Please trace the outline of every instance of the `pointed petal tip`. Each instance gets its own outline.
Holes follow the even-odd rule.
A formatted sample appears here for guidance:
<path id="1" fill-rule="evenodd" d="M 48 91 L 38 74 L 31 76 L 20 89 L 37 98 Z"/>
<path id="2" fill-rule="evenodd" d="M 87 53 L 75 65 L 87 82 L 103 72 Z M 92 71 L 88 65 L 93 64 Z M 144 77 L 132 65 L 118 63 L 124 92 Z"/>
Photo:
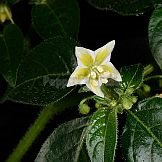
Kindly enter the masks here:
<path id="1" fill-rule="evenodd" d="M 116 81 L 121 82 L 122 82 L 122 78 L 120 74 L 115 78 Z"/>
<path id="2" fill-rule="evenodd" d="M 115 40 L 113 40 L 108 43 L 110 43 L 114 45 L 115 45 Z"/>
<path id="3" fill-rule="evenodd" d="M 66 87 L 70 87 L 73 86 L 69 84 L 69 81 L 66 86 Z"/>

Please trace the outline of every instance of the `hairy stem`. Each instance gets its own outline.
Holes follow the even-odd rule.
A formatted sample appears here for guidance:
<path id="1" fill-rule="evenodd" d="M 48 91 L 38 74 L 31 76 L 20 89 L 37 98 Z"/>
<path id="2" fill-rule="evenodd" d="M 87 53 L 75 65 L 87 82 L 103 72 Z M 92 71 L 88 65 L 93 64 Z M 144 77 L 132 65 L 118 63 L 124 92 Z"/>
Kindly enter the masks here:
<path id="1" fill-rule="evenodd" d="M 153 65 L 150 64 L 148 65 L 144 68 L 144 76 L 146 76 L 153 72 L 154 68 Z"/>
<path id="2" fill-rule="evenodd" d="M 147 81 L 153 79 L 162 79 L 162 75 L 153 75 L 155 76 L 151 76 L 144 79 L 144 81 Z"/>
<path id="3" fill-rule="evenodd" d="M 22 158 L 29 149 L 30 148 L 32 144 L 39 135 L 51 118 L 56 114 L 62 112 L 66 108 L 72 106 L 73 106 L 79 103 L 80 99 L 75 97 L 75 100 L 70 101 L 69 97 L 65 97 L 67 98 L 56 103 L 50 104 L 43 108 L 39 115 L 31 127 L 30 126 L 26 133 L 19 142 L 18 144 L 6 161 L 7 162 L 20 162 Z"/>

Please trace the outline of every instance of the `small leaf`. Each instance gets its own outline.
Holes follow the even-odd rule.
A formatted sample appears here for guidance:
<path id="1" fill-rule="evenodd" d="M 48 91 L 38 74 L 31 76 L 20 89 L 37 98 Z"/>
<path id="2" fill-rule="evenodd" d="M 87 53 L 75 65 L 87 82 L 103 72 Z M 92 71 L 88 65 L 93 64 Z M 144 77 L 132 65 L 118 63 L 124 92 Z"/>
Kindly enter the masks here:
<path id="1" fill-rule="evenodd" d="M 143 81 L 143 70 L 144 70 L 142 65 L 138 64 L 135 65 L 127 66 L 126 66 L 121 69 L 121 73 L 122 77 L 121 87 L 125 90 L 130 89 L 128 88 L 133 88 L 134 90 L 138 88 L 139 88 L 139 87 Z"/>
<path id="2" fill-rule="evenodd" d="M 154 97 L 154 98 L 147 99 L 139 103 L 134 112 L 129 111 L 129 114 L 128 114 L 125 128 L 123 132 L 123 139 L 122 141 L 123 145 L 123 149 L 127 160 L 125 161 L 136 162 L 143 162 L 141 161 L 150 162 L 158 162 L 162 161 L 162 99 L 158 97 Z"/>
<path id="3" fill-rule="evenodd" d="M 15 25 L 9 25 L 5 27 L 3 34 L 0 38 L 0 53 L 1 51 L 0 58 L 0 71 L 3 75 L 6 80 L 10 85 L 10 86 L 14 87 L 16 83 L 17 78 L 17 74 L 18 68 L 20 64 L 23 54 L 23 37 L 21 32 L 17 26 Z"/>
<path id="4" fill-rule="evenodd" d="M 156 9 L 155 9 L 151 17 L 149 24 L 149 29 L 148 27 L 149 35 L 149 40 L 150 46 L 152 53 L 153 56 L 160 68 L 162 69 L 162 51 L 161 53 L 162 49 L 162 8 L 160 7 Z"/>
<path id="5" fill-rule="evenodd" d="M 86 140 L 86 143 L 89 156 L 92 162 L 112 162 L 114 161 L 116 145 L 117 141 L 117 114 L 115 109 L 111 110 L 110 110 L 106 108 L 100 108 L 99 110 L 94 113 L 90 121 L 90 124 L 88 128 L 88 132 Z"/>
<path id="6" fill-rule="evenodd" d="M 122 15 L 135 15 L 142 14 L 149 9 L 154 7 L 154 5 L 162 3 L 161 2 L 161 0 L 130 0 L 112 0 L 88 0 L 89 3 L 95 7 L 101 9 L 105 9 L 114 11 Z"/>
<path id="7" fill-rule="evenodd" d="M 47 0 L 40 5 L 35 5 L 32 10 L 32 17 L 33 25 L 35 29 L 41 37 L 46 38 L 53 37 L 57 35 L 66 36 L 66 35 L 74 37 L 76 37 L 78 33 L 79 29 L 79 8 L 78 4 L 76 0 L 69 0 L 71 1 L 63 0 Z"/>
<path id="8" fill-rule="evenodd" d="M 61 125 L 53 131 L 53 132 L 47 139 L 43 145 L 39 153 L 38 154 L 36 159 L 35 162 L 42 162 L 40 161 L 47 162 L 77 162 L 81 160 L 80 158 L 83 158 L 84 160 L 87 159 L 88 160 L 86 156 L 86 159 L 85 157 L 86 154 L 84 152 L 84 157 L 82 156 L 80 156 L 80 154 L 83 155 L 84 150 L 85 152 L 85 148 L 82 149 L 83 146 L 86 133 L 86 129 L 89 119 L 89 117 L 85 117 L 87 118 L 80 118 L 73 120 Z M 85 162 L 89 162 L 87 161 L 85 161 Z"/>
<path id="9" fill-rule="evenodd" d="M 75 88 L 66 88 L 67 81 L 75 65 L 74 48 L 77 43 L 70 39 L 59 37 L 54 38 L 45 41 L 32 50 L 24 59 L 19 67 L 18 76 L 16 87 L 9 91 L 8 96 L 7 94 L 7 99 L 12 100 L 18 102 L 39 105 L 45 105 L 50 103 L 55 102 L 61 99 L 71 92 Z"/>

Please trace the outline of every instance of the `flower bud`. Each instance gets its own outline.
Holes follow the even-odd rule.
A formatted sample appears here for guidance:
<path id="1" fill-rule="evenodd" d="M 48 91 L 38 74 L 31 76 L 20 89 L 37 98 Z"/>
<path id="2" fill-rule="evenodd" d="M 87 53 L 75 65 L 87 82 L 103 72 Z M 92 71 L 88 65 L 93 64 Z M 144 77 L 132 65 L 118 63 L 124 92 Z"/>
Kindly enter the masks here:
<path id="1" fill-rule="evenodd" d="M 134 91 L 134 89 L 130 87 L 130 89 L 129 87 L 126 91 L 127 94 L 132 94 Z"/>
<path id="2" fill-rule="evenodd" d="M 95 106 L 97 109 L 101 107 L 101 104 L 97 103 L 95 103 Z"/>
<path id="3" fill-rule="evenodd" d="M 123 97 L 122 104 L 124 109 L 131 109 L 133 105 L 133 104 L 132 100 L 127 97 Z"/>
<path id="4" fill-rule="evenodd" d="M 131 99 L 133 103 L 136 103 L 137 101 L 137 97 L 136 96 L 132 96 Z"/>
<path id="5" fill-rule="evenodd" d="M 83 103 L 85 104 L 80 104 L 79 107 L 79 111 L 80 113 L 85 115 L 89 113 L 90 112 L 90 108 L 87 104 Z"/>
<path id="6" fill-rule="evenodd" d="M 13 23 L 14 23 L 12 19 L 12 14 L 10 8 L 4 4 L 0 4 L 0 22 L 3 23 L 7 20 L 9 20 Z"/>
<path id="7" fill-rule="evenodd" d="M 117 105 L 117 101 L 116 100 L 112 100 L 110 103 L 111 106 L 113 107 Z"/>
<path id="8" fill-rule="evenodd" d="M 146 84 L 143 84 L 143 90 L 147 93 L 149 93 L 151 90 L 150 86 Z"/>

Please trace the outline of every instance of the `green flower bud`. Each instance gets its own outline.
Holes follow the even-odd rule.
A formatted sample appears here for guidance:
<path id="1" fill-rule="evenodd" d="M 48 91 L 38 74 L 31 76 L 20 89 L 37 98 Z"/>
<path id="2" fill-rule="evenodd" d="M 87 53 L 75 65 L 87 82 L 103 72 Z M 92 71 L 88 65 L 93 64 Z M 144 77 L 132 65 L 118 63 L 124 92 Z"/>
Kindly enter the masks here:
<path id="1" fill-rule="evenodd" d="M 85 115 L 89 113 L 90 112 L 90 108 L 87 104 L 83 103 L 85 104 L 80 104 L 79 107 L 79 111 L 80 113 Z"/>
<path id="2" fill-rule="evenodd" d="M 135 96 L 131 96 L 131 99 L 133 103 L 136 103 L 137 101 L 137 97 Z"/>
<path id="3" fill-rule="evenodd" d="M 146 84 L 143 84 L 143 90 L 147 93 L 149 93 L 151 90 L 150 86 Z"/>
<path id="4" fill-rule="evenodd" d="M 95 103 L 95 106 L 97 109 L 101 107 L 101 104 L 97 103 Z"/>
<path id="5" fill-rule="evenodd" d="M 130 89 L 129 87 L 126 91 L 127 94 L 132 94 L 134 91 L 134 89 L 130 87 Z"/>
<path id="6" fill-rule="evenodd" d="M 110 103 L 111 106 L 113 107 L 117 105 L 117 101 L 116 100 L 112 100 Z"/>
<path id="7" fill-rule="evenodd" d="M 133 104 L 132 100 L 127 97 L 123 97 L 122 102 L 123 108 L 126 109 L 131 109 L 133 105 Z"/>

